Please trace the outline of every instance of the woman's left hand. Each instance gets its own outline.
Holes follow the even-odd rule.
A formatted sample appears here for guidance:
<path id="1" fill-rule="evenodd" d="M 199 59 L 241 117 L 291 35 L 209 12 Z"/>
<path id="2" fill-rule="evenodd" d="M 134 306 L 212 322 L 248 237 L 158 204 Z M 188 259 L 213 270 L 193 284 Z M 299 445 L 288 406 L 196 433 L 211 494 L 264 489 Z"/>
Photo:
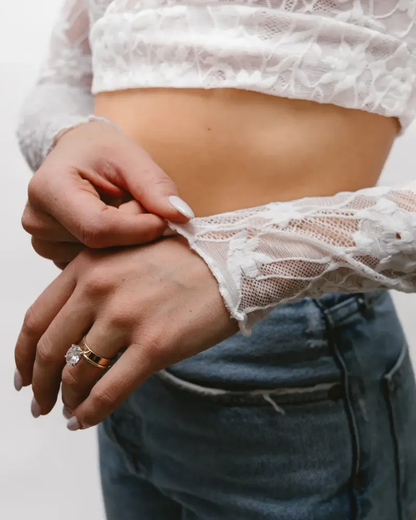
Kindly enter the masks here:
<path id="1" fill-rule="evenodd" d="M 231 318 L 219 293 L 217 283 L 203 260 L 190 250 L 185 240 L 179 236 L 144 246 L 106 252 L 87 250 L 81 253 L 42 294 L 28 311 L 16 345 L 15 359 L 25 387 L 32 384 L 35 400 L 32 406 L 33 415 L 44 415 L 50 412 L 56 403 L 61 381 L 64 404 L 72 414 L 70 429 L 86 428 L 98 424 L 120 405 L 130 394 L 155 372 L 206 349 L 238 331 L 237 322 Z M 102 369 L 95 367 L 83 359 L 75 366 L 65 365 L 65 355 L 71 344 L 78 344 L 84 335 L 90 348 L 102 357 L 113 358 L 120 350 L 124 352 L 115 365 L 102 376 Z"/>

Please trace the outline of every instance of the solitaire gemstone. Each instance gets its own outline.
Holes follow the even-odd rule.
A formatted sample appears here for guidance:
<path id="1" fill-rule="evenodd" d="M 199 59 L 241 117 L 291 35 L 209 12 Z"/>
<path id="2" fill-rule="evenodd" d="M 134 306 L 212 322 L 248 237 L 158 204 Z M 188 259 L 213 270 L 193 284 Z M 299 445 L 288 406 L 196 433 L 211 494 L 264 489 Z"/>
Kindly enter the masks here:
<path id="1" fill-rule="evenodd" d="M 77 345 L 72 345 L 68 351 L 66 355 L 66 360 L 67 364 L 74 366 L 78 364 L 82 356 L 82 349 Z"/>

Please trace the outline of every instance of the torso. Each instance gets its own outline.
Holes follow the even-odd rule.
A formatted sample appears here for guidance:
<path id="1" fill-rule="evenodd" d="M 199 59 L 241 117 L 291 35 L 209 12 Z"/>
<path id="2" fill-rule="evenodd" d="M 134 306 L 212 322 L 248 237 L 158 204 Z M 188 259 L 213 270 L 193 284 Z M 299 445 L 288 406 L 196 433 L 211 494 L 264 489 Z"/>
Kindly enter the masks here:
<path id="1" fill-rule="evenodd" d="M 307 196 L 322 196 L 373 186 L 377 181 L 399 129 L 398 120 L 366 112 L 306 101 L 285 99 L 248 91 L 228 89 L 198 90 L 166 89 L 143 89 L 102 93 L 96 96 L 96 114 L 108 117 L 120 126 L 124 132 L 150 153 L 154 159 L 178 185 L 180 195 L 190 204 L 199 217 L 262 204 L 274 201 L 295 199 Z"/>

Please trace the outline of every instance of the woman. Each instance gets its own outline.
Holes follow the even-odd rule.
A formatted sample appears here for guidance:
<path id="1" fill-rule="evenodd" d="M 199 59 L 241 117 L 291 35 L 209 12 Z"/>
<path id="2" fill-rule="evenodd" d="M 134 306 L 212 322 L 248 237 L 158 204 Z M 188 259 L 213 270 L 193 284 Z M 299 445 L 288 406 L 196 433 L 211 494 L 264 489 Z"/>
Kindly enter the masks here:
<path id="1" fill-rule="evenodd" d="M 99 424 L 101 472 L 108 519 L 288 520 L 411 520 L 416 517 L 415 384 L 406 342 L 386 288 L 415 291 L 416 192 L 411 188 L 374 188 L 396 136 L 408 126 L 416 111 L 416 2 L 299 1 L 67 0 L 53 37 L 50 56 L 36 88 L 27 101 L 19 129 L 21 148 L 35 171 L 23 220 L 37 251 L 65 269 L 28 311 L 16 348 L 16 388 L 33 385 L 33 416 L 45 415 L 54 407 L 61 382 L 68 427 L 73 431 Z"/>

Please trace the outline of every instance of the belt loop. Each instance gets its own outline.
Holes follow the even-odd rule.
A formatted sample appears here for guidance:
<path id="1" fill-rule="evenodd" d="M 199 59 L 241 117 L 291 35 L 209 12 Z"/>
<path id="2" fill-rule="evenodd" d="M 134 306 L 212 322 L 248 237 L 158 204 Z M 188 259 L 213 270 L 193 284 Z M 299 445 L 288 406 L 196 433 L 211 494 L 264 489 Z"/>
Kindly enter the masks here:
<path id="1" fill-rule="evenodd" d="M 366 293 L 358 293 L 357 296 L 357 301 L 359 308 L 360 312 L 364 314 L 368 311 L 369 305 L 368 306 L 369 301 L 368 296 Z"/>
<path id="2" fill-rule="evenodd" d="M 367 316 L 372 312 L 375 305 L 380 298 L 386 291 L 382 290 L 378 290 L 376 291 L 371 291 L 364 293 L 360 293 L 358 296 L 357 301 L 360 307 L 360 311 L 366 316 Z"/>

